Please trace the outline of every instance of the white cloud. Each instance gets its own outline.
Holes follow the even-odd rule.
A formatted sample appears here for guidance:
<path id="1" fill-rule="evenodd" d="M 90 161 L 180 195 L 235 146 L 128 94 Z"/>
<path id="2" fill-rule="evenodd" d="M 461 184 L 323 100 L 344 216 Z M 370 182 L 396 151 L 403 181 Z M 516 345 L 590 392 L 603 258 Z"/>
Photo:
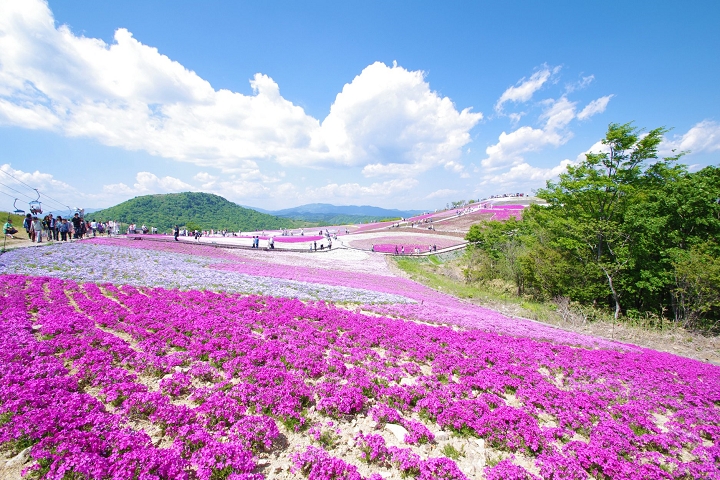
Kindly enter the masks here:
<path id="1" fill-rule="evenodd" d="M 583 89 L 590 85 L 594 79 L 594 75 L 590 75 L 588 76 L 584 76 L 578 81 L 574 83 L 568 84 L 566 86 L 566 93 L 571 93 L 575 91 Z"/>
<path id="2" fill-rule="evenodd" d="M 592 101 L 576 115 L 579 120 L 584 120 L 598 113 L 604 112 L 606 108 L 609 101 L 615 95 L 607 95 Z"/>
<path id="3" fill-rule="evenodd" d="M 361 172 L 366 178 L 381 176 L 392 176 L 411 177 L 426 171 L 429 167 L 424 164 L 386 163 L 388 164 L 376 163 L 366 165 Z"/>
<path id="4" fill-rule="evenodd" d="M 544 130 L 548 132 L 553 132 L 565 128 L 575 116 L 576 102 L 571 102 L 564 96 L 557 100 L 547 100 L 543 102 L 547 107 L 540 117 L 541 120 L 546 120 L 546 124 Z"/>
<path id="5" fill-rule="evenodd" d="M 133 186 L 140 192 L 164 193 L 186 191 L 193 189 L 192 186 L 176 178 L 168 176 L 163 177 L 159 177 L 152 173 L 148 172 L 139 172 L 136 176 L 136 182 Z"/>
<path id="6" fill-rule="evenodd" d="M 75 188 L 68 184 L 55 178 L 52 174 L 44 173 L 39 171 L 29 172 L 13 168 L 10 164 L 1 164 L 0 170 L 6 174 L 0 174 L 0 182 L 7 186 L 0 186 L 0 190 L 7 194 L 18 198 L 17 205 L 22 209 L 27 209 L 25 205 L 31 200 L 36 200 L 38 194 L 32 189 L 37 188 L 40 193 L 40 200 L 43 204 L 45 210 L 63 210 L 71 203 L 76 192 Z"/>
<path id="7" fill-rule="evenodd" d="M 507 115 L 510 119 L 514 127 L 521 119 L 526 113 L 525 112 L 522 112 L 518 113 L 511 113 Z"/>
<path id="8" fill-rule="evenodd" d="M 507 171 L 500 174 L 486 177 L 480 185 L 491 185 L 499 189 L 497 193 L 507 188 L 518 190 L 526 190 L 539 184 L 556 177 L 567 170 L 567 166 L 575 164 L 571 160 L 565 159 L 556 166 L 549 168 L 534 167 L 524 162 L 514 166 Z"/>
<path id="9" fill-rule="evenodd" d="M 522 163 L 524 154 L 539 150 L 547 145 L 556 146 L 562 145 L 572 137 L 572 133 L 566 130 L 567 125 L 575 116 L 576 103 L 570 101 L 564 96 L 557 100 L 548 100 L 544 102 L 546 108 L 540 117 L 545 123 L 541 129 L 524 126 L 515 130 L 510 133 L 502 132 L 496 144 L 489 146 L 486 150 L 487 158 L 483 159 L 481 164 L 485 169 L 494 170 L 511 165 L 518 165 Z"/>
<path id="10" fill-rule="evenodd" d="M 143 171 L 136 174 L 136 182 L 131 186 L 121 182 L 116 184 L 107 184 L 103 186 L 103 191 L 106 197 L 114 198 L 161 193 L 174 193 L 186 191 L 197 191 L 198 189 L 186 183 L 181 180 L 170 176 L 160 177 L 150 172 Z"/>
<path id="11" fill-rule="evenodd" d="M 137 184 L 131 187 L 123 183 L 104 185 L 99 193 L 95 193 L 87 188 L 78 189 L 48 173 L 38 171 L 28 172 L 14 168 L 9 164 L 2 164 L 0 170 L 13 176 L 0 174 L 0 182 L 5 184 L 21 193 L 0 186 L 0 190 L 19 198 L 18 205 L 21 209 L 27 210 L 27 203 L 32 199 L 37 198 L 33 188 L 37 188 L 40 193 L 40 199 L 44 212 L 61 211 L 81 207 L 85 208 L 90 207 L 97 208 L 113 205 L 125 200 L 130 196 L 134 196 L 141 193 L 146 194 L 148 190 L 139 191 Z M 149 173 L 162 184 L 171 185 L 175 179 L 168 177 L 161 179 Z M 137 175 L 148 187 L 153 177 Z"/>
<path id="12" fill-rule="evenodd" d="M 610 153 L 610 147 L 601 141 L 597 141 L 596 143 L 592 145 L 589 149 L 579 154 L 576 159 L 576 164 L 586 160 L 586 155 L 590 153 L 597 153 L 595 154 L 604 153 Z"/>
<path id="13" fill-rule="evenodd" d="M 458 190 L 450 189 L 441 189 L 433 192 L 429 194 L 424 198 L 428 199 L 443 198 L 448 198 L 453 195 L 456 195 L 458 192 Z"/>
<path id="14" fill-rule="evenodd" d="M 380 197 L 388 196 L 391 194 L 409 190 L 417 186 L 418 182 L 415 178 L 406 178 L 404 179 L 396 179 L 383 182 L 374 183 L 368 186 L 363 186 L 357 183 L 349 183 L 341 184 L 333 183 L 317 188 L 308 188 L 305 196 L 325 199 L 340 198 Z"/>
<path id="15" fill-rule="evenodd" d="M 456 173 L 461 173 L 465 170 L 463 165 L 459 163 L 454 161 L 450 161 L 445 164 L 444 167 L 447 170 Z"/>
<path id="16" fill-rule="evenodd" d="M 0 123 L 29 128 L 49 129 L 67 136 L 92 138 L 109 145 L 230 171 L 246 168 L 245 162 L 272 161 L 288 165 L 324 164 L 350 166 L 399 164 L 420 165 L 423 171 L 457 159 L 470 139 L 469 132 L 483 116 L 468 109 L 457 111 L 451 100 L 431 90 L 422 73 L 378 62 L 370 65 L 341 90 L 322 123 L 282 96 L 277 82 L 258 72 L 250 82 L 253 95 L 214 89 L 206 80 L 149 46 L 142 44 L 127 30 L 118 28 L 110 45 L 98 39 L 76 36 L 67 26 L 56 27 L 49 6 L 41 0 L 0 2 Z"/>
<path id="17" fill-rule="evenodd" d="M 338 94 L 318 133 L 320 140 L 313 138 L 313 144 L 323 143 L 329 150 L 329 156 L 348 165 L 375 164 L 421 164 L 425 169 L 459 157 L 463 146 L 470 142 L 469 130 L 482 118 L 482 114 L 470 112 L 469 108 L 458 112 L 450 99 L 431 91 L 421 72 L 411 72 L 395 65 L 389 67 L 377 61 L 366 68 Z"/>
<path id="18" fill-rule="evenodd" d="M 528 79 L 523 78 L 514 86 L 509 87 L 501 96 L 498 100 L 495 106 L 496 112 L 501 113 L 503 109 L 504 104 L 510 101 L 515 103 L 522 102 L 526 102 L 532 98 L 533 94 L 537 91 L 549 80 L 552 75 L 557 73 L 561 67 L 550 68 L 545 64 L 542 69 L 536 72 Z"/>
<path id="19" fill-rule="evenodd" d="M 684 151 L 689 151 L 692 153 L 712 152 L 720 150 L 720 124 L 714 121 L 709 120 L 705 120 L 696 124 L 682 136 L 676 136 L 671 140 L 665 139 L 661 145 L 660 152 L 663 155 L 670 155 Z"/>

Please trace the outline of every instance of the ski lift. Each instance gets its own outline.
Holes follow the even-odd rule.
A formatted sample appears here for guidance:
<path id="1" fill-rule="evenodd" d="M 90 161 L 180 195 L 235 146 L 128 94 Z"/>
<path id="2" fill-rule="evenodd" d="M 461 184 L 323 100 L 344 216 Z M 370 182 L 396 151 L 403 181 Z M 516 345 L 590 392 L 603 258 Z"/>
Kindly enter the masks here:
<path id="1" fill-rule="evenodd" d="M 17 215 L 23 216 L 25 215 L 25 211 L 18 208 L 16 204 L 16 203 L 18 200 L 19 199 L 15 198 L 14 205 L 14 211 L 13 213 Z"/>
<path id="2" fill-rule="evenodd" d="M 37 195 L 37 199 L 29 202 L 30 212 L 34 215 L 42 214 L 43 212 L 42 211 L 40 199 L 40 195 L 37 189 L 33 189 L 35 190 Z"/>

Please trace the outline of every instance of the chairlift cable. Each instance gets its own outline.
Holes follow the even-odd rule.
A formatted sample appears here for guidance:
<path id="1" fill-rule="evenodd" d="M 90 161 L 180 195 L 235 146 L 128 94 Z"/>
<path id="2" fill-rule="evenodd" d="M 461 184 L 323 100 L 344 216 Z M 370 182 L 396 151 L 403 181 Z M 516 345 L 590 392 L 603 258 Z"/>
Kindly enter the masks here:
<path id="1" fill-rule="evenodd" d="M 0 183 L 3 186 L 26 197 L 31 198 L 30 196 L 12 188 L 4 184 Z M 0 190 L 0 193 L 2 193 L 8 196 L 17 200 L 20 200 L 15 197 L 14 196 Z M 45 205 L 47 205 L 51 207 L 57 207 L 57 205 L 53 203 L 45 203 Z M 61 208 L 53 208 L 53 211 L 58 210 L 63 210 L 62 206 Z"/>
<path id="2" fill-rule="evenodd" d="M 0 185 L 5 187 L 28 198 L 32 199 L 33 198 L 28 195 L 7 185 L 2 183 L 0 183 Z"/>
<path id="3" fill-rule="evenodd" d="M 46 194 L 38 191 L 39 190 L 32 187 L 16 177 L 9 173 L 1 169 L 0 168 L 0 172 L 1 172 L 9 176 L 14 179 L 20 183 L 33 190 L 39 194 L 43 195 L 49 199 L 54 201 L 61 205 L 64 203 Z M 65 205 L 63 206 L 69 210 L 72 210 L 71 206 Z M 52 204 L 56 206 L 58 204 Z M 58 209 L 62 211 L 62 208 Z"/>
<path id="4" fill-rule="evenodd" d="M 4 184 L 0 183 L 0 185 L 1 185 L 7 188 L 28 198 L 33 198 L 28 195 Z M 47 203 L 46 201 L 45 205 L 48 205 L 52 207 L 57 207 L 57 204 L 53 203 Z M 63 208 L 53 208 L 53 210 L 63 210 Z M 5 192 L 1 192 L 7 195 L 13 197 Z"/>
<path id="5" fill-rule="evenodd" d="M 0 169 L 0 173 L 1 172 L 9 176 L 32 190 L 36 190 L 35 189 L 21 180 L 9 173 L 4 170 Z"/>

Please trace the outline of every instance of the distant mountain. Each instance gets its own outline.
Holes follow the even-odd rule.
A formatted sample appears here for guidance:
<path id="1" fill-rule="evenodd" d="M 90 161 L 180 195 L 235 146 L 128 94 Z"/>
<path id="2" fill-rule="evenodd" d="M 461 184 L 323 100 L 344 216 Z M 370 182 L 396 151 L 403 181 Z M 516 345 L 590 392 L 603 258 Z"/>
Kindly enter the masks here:
<path id="1" fill-rule="evenodd" d="M 116 220 L 127 224 L 132 223 L 156 227 L 161 231 L 171 230 L 175 224 L 192 228 L 221 230 L 244 231 L 298 227 L 305 224 L 291 219 L 261 213 L 255 210 L 242 207 L 214 194 L 190 192 L 182 193 L 149 195 L 137 197 L 110 208 L 92 212 L 91 217 L 99 221 Z"/>
<path id="2" fill-rule="evenodd" d="M 420 210 L 407 210 L 387 209 L 371 206 L 356 206 L 352 205 L 346 206 L 338 206 L 330 204 L 318 203 L 313 203 L 275 211 L 268 211 L 255 208 L 257 210 L 266 213 L 270 213 L 277 216 L 290 217 L 299 214 L 343 215 L 352 215 L 368 217 L 381 217 L 385 218 L 400 217 L 409 217 L 423 212 Z"/>
<path id="3" fill-rule="evenodd" d="M 371 206 L 338 206 L 330 204 L 314 203 L 275 211 L 271 211 L 253 207 L 247 207 L 261 212 L 285 218 L 314 223 L 321 225 L 341 225 L 373 222 L 381 220 L 412 216 L 423 212 L 419 210 L 405 210 L 387 209 Z"/>

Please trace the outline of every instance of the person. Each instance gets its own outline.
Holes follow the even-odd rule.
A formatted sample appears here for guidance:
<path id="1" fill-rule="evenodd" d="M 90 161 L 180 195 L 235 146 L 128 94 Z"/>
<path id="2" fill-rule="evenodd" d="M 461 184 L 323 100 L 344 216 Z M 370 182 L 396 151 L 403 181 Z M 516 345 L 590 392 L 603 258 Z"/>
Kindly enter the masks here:
<path id="1" fill-rule="evenodd" d="M 97 232 L 98 225 L 95 219 L 92 219 L 92 220 L 90 224 L 90 228 L 94 237 L 96 236 Z"/>
<path id="2" fill-rule="evenodd" d="M 332 238 L 328 237 L 328 249 L 331 250 L 332 246 Z"/>
<path id="3" fill-rule="evenodd" d="M 272 236 L 271 235 L 268 241 L 270 250 L 271 249 L 274 249 L 274 237 Z"/>
<path id="4" fill-rule="evenodd" d="M 50 219 L 49 215 L 46 215 L 46 216 L 42 218 L 42 224 L 43 236 L 49 241 L 53 240 L 50 234 Z"/>
<path id="5" fill-rule="evenodd" d="M 72 219 L 73 228 L 74 232 L 74 238 L 80 238 L 81 234 L 81 228 L 82 220 L 79 215 L 78 213 L 75 213 Z"/>
<path id="6" fill-rule="evenodd" d="M 54 218 L 52 214 L 48 214 L 49 220 L 48 219 L 49 228 L 49 240 L 52 240 L 57 241 L 58 239 L 58 230 L 57 232 L 58 220 Z"/>
<path id="7" fill-rule="evenodd" d="M 33 242 L 42 243 L 42 228 L 43 230 L 42 222 L 37 216 L 33 216 L 31 224 L 31 232 L 33 232 Z"/>
<path id="8" fill-rule="evenodd" d="M 371 244 L 371 252 L 372 252 L 376 251 L 374 249 L 374 244 Z"/>
<path id="9" fill-rule="evenodd" d="M 317 241 L 312 242 L 314 243 L 314 250 L 317 251 Z"/>
<path id="10" fill-rule="evenodd" d="M 7 222 L 4 224 L 3 231 L 4 234 L 11 237 L 11 238 L 15 238 L 12 236 L 18 232 L 18 231 L 19 230 L 15 229 L 10 218 L 8 218 Z"/>
<path id="11" fill-rule="evenodd" d="M 397 245 L 395 247 L 395 255 L 398 255 L 399 253 Z"/>
<path id="12" fill-rule="evenodd" d="M 179 238 L 179 227 L 180 226 L 176 225 L 174 227 L 174 239 L 175 241 L 179 241 L 178 236 Z"/>
<path id="13" fill-rule="evenodd" d="M 404 245 L 402 245 L 401 248 L 401 255 L 404 255 L 405 253 Z"/>
<path id="14" fill-rule="evenodd" d="M 23 223 L 23 227 L 26 231 L 28 235 L 28 238 L 32 241 L 34 241 L 34 237 L 31 233 L 31 228 L 32 218 L 31 214 L 28 213 L 25 217 Z"/>
<path id="15" fill-rule="evenodd" d="M 60 222 L 58 229 L 60 234 L 60 237 L 62 241 L 67 241 L 68 235 L 70 228 L 69 229 L 70 226 L 67 220 L 68 219 L 62 219 Z"/>

